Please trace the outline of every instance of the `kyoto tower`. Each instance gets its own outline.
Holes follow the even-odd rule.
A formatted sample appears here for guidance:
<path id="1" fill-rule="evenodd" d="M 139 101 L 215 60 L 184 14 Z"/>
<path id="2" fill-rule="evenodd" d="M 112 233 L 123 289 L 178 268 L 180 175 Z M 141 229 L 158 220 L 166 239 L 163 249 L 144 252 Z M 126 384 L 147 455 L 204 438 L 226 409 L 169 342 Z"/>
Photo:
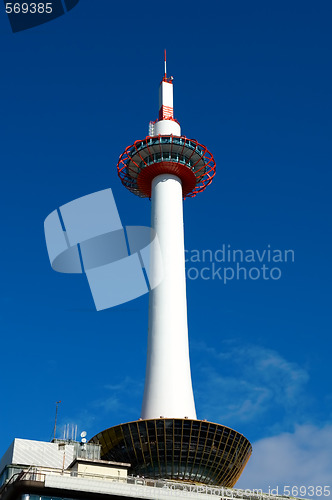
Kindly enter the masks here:
<path id="1" fill-rule="evenodd" d="M 137 140 L 122 153 L 117 164 L 119 176 L 124 186 L 137 196 L 151 198 L 151 224 L 158 237 L 161 253 L 161 262 L 158 248 L 152 247 L 150 261 L 150 275 L 159 275 L 162 266 L 163 278 L 159 285 L 150 291 L 148 341 L 145 386 L 140 420 L 109 428 L 96 435 L 92 441 L 101 443 L 103 459 L 131 463 L 131 473 L 149 478 L 159 478 L 233 487 L 240 476 L 251 454 L 251 444 L 243 435 L 226 426 L 197 419 L 191 377 L 188 338 L 183 219 L 183 199 L 196 196 L 210 184 L 215 174 L 215 161 L 208 149 L 196 141 L 181 135 L 181 128 L 173 113 L 173 77 L 167 78 L 165 53 L 165 69 L 159 92 L 159 118 L 154 122 L 150 122 L 149 134 L 145 139 Z"/>

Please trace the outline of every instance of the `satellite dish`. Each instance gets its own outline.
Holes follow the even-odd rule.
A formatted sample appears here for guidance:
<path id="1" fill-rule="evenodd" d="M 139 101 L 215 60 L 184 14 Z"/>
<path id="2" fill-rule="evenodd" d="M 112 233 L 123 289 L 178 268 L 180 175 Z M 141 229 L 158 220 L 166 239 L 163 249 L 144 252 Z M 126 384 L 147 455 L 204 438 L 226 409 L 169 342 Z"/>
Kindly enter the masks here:
<path id="1" fill-rule="evenodd" d="M 85 444 L 87 442 L 86 438 L 82 438 L 81 441 L 81 442 Z"/>
<path id="2" fill-rule="evenodd" d="M 85 438 L 87 434 L 87 433 L 88 432 L 85 431 L 81 432 L 80 436 L 81 438 Z"/>

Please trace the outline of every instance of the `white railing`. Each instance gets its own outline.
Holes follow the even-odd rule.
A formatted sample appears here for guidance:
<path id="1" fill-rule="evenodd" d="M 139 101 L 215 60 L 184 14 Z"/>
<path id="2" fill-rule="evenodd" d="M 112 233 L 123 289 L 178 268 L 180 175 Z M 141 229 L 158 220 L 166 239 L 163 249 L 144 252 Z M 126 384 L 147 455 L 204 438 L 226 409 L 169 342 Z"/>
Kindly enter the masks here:
<path id="1" fill-rule="evenodd" d="M 35 467 L 30 468 L 18 474 L 16 474 L 9 479 L 7 484 L 15 482 L 15 475 L 17 481 L 36 481 L 44 483 L 47 476 L 55 476 L 88 479 L 93 479 L 125 485 L 144 488 L 145 487 L 162 488 L 164 493 L 168 496 L 174 496 L 186 498 L 190 495 L 192 497 L 197 494 L 198 498 L 202 495 L 209 495 L 218 497 L 218 500 L 229 500 L 233 499 L 250 500 L 275 500 L 288 499 L 292 497 L 270 495 L 259 490 L 246 490 L 190 483 L 186 482 L 150 479 L 137 476 L 131 476 L 123 477 L 116 475 L 112 476 L 108 475 L 104 475 L 88 472 L 80 472 L 69 470 Z"/>

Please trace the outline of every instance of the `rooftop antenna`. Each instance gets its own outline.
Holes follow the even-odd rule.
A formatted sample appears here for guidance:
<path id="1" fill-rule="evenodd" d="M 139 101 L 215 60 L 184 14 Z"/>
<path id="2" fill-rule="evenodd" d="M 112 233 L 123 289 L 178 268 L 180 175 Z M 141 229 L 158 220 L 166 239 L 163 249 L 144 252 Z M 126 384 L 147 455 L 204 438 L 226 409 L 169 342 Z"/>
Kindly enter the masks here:
<path id="1" fill-rule="evenodd" d="M 85 453 L 87 449 L 87 444 L 86 446 L 87 441 L 86 437 L 87 433 L 88 432 L 84 431 L 80 433 L 81 441 L 81 448 Z"/>
<path id="2" fill-rule="evenodd" d="M 54 440 L 56 437 L 56 433 L 57 419 L 58 411 L 58 407 L 61 402 L 62 401 L 57 401 L 56 404 L 55 418 L 54 429 Z"/>

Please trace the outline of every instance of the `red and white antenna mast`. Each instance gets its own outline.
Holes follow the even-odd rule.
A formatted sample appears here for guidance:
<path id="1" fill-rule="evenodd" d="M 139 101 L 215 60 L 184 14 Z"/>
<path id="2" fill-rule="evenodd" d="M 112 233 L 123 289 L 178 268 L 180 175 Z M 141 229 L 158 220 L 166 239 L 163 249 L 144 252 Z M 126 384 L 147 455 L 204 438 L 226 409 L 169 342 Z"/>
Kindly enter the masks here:
<path id="1" fill-rule="evenodd" d="M 167 73 L 166 58 L 166 48 L 164 51 L 164 78 L 166 81 L 167 77 Z"/>
<path id="2" fill-rule="evenodd" d="M 166 120 L 174 120 L 173 109 L 173 77 L 167 78 L 166 55 L 166 51 L 165 49 L 164 58 L 164 76 L 160 85 L 159 96 L 159 114 L 158 121 L 155 125 L 154 131 L 156 134 L 168 134 L 181 135 L 180 125 L 175 121 L 173 125 L 169 123 L 167 124 L 163 124 L 157 123 Z"/>

